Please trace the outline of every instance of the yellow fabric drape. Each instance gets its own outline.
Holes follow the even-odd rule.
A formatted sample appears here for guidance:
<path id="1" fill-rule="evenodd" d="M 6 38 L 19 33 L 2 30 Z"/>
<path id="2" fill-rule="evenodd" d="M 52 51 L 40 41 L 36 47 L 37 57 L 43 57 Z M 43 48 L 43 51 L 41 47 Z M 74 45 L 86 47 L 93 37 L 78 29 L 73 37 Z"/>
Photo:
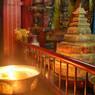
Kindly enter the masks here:
<path id="1" fill-rule="evenodd" d="M 89 0 L 89 11 L 92 11 L 93 5 L 93 0 Z"/>
<path id="2" fill-rule="evenodd" d="M 68 11 L 70 16 L 74 8 L 74 6 L 72 5 L 70 0 L 68 0 Z"/>
<path id="3" fill-rule="evenodd" d="M 59 28 L 59 24 L 60 12 L 60 0 L 55 0 L 54 3 L 54 10 L 53 21 L 52 26 L 55 30 L 57 28 L 58 29 Z"/>

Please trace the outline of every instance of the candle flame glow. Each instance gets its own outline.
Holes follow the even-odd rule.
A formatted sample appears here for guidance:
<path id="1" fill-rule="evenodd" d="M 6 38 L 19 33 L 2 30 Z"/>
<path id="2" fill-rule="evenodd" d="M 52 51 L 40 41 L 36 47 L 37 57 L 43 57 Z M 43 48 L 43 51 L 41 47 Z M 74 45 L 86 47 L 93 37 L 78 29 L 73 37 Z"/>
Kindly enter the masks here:
<path id="1" fill-rule="evenodd" d="M 13 66 L 8 66 L 6 69 L 7 75 L 8 73 L 8 78 L 12 80 L 16 79 L 15 71 L 15 67 Z"/>
<path id="2" fill-rule="evenodd" d="M 35 76 L 39 74 L 39 72 L 33 68 L 29 67 L 31 68 L 28 67 L 27 69 L 27 66 L 21 66 L 12 65 L 8 66 L 0 67 L 0 79 L 4 79 L 15 80 L 23 79 Z"/>

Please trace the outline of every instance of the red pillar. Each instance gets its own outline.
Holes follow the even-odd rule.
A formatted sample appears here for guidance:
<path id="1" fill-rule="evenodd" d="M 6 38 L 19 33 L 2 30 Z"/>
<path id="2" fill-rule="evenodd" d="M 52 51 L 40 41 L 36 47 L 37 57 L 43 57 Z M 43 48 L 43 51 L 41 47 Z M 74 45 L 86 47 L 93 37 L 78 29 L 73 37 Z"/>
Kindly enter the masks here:
<path id="1" fill-rule="evenodd" d="M 27 28 L 25 29 L 31 28 L 32 21 L 31 16 L 32 18 L 31 14 L 32 14 L 30 10 L 29 9 L 29 8 L 32 4 L 32 0 L 22 0 L 22 5 L 21 12 L 21 16 L 22 22 L 21 20 L 22 26 L 23 28 Z"/>
<path id="2" fill-rule="evenodd" d="M 4 40 L 4 57 L 11 57 L 9 56 L 13 55 L 14 49 L 14 39 L 13 38 L 14 34 L 14 30 L 21 27 L 21 20 L 20 22 L 21 18 L 21 1 L 19 0 L 4 0 L 4 10 L 3 15 L 4 19 L 3 17 L 4 25 L 3 24 L 4 28 L 3 26 L 4 30 L 4 38 L 3 36 Z"/>

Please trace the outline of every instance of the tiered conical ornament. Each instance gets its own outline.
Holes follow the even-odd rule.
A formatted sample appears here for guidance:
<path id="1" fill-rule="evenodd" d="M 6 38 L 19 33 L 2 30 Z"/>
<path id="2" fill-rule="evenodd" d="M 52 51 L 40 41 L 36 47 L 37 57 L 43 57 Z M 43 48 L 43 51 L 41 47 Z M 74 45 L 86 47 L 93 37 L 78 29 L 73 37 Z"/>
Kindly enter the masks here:
<path id="1" fill-rule="evenodd" d="M 65 35 L 64 36 L 64 41 L 60 43 L 58 43 L 57 48 L 57 53 L 58 53 L 71 57 L 81 60 L 85 61 L 92 64 L 92 63 L 95 64 L 95 35 L 91 34 L 90 24 L 87 22 L 87 18 L 85 16 L 86 12 L 85 11 L 81 6 L 81 4 L 72 14 L 72 18 L 70 23 L 69 26 L 69 27 Z M 71 65 L 69 65 L 69 76 L 73 78 L 74 78 L 75 72 L 75 68 Z M 82 70 L 78 69 L 77 74 L 78 79 L 85 77 L 85 74 L 86 72 Z M 66 76 L 66 64 L 62 64 L 62 72 L 63 76 Z M 59 73 L 60 69 L 59 71 L 60 66 L 58 62 L 56 62 L 55 71 L 55 72 Z"/>
<path id="2" fill-rule="evenodd" d="M 87 22 L 87 18 L 85 16 L 86 12 L 85 11 L 81 6 L 81 4 L 72 14 L 72 18 L 70 23 L 69 26 L 69 27 L 66 34 L 64 36 L 64 42 L 62 42 L 57 45 L 57 51 L 58 53 L 66 55 L 71 57 L 76 58 L 80 60 L 82 60 L 92 64 L 92 63 L 95 64 L 95 35 L 93 34 L 91 34 L 90 24 Z"/>

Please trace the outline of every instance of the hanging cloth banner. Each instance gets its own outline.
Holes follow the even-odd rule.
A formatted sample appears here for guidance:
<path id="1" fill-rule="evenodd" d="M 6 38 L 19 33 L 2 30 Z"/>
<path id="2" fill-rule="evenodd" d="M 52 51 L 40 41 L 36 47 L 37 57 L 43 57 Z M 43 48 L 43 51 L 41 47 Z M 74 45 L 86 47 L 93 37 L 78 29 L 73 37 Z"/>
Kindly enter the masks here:
<path id="1" fill-rule="evenodd" d="M 89 0 L 89 10 L 91 13 L 93 6 L 93 0 Z"/>
<path id="2" fill-rule="evenodd" d="M 75 3 L 72 0 L 67 0 L 68 1 L 68 11 L 70 16 L 75 6 L 76 5 L 72 4 L 72 3 Z M 72 2 L 72 3 L 71 2 Z"/>
<path id="3" fill-rule="evenodd" d="M 55 0 L 54 3 L 54 12 L 53 17 L 52 28 L 56 29 L 57 28 L 58 30 L 59 26 L 59 22 L 60 12 L 60 0 Z"/>

